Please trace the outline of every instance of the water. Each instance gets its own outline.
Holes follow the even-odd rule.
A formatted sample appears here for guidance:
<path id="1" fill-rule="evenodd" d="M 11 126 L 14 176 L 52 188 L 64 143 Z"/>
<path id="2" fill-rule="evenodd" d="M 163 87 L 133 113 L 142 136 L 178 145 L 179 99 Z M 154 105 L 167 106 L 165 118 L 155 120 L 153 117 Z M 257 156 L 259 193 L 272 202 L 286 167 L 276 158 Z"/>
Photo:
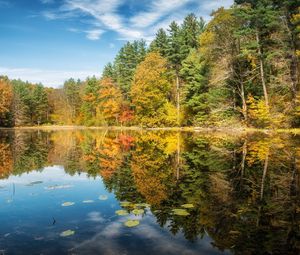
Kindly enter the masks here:
<path id="1" fill-rule="evenodd" d="M 0 132 L 0 254 L 298 254 L 300 250 L 300 174 L 300 137 L 291 135 L 259 134 L 183 133 L 155 131 L 148 132 L 94 131 L 14 131 L 8 132 Z M 138 220 L 139 225 L 129 228 L 124 223 L 130 220 Z M 123 209 L 129 215 L 119 216 L 115 211 Z M 173 209 L 183 209 L 185 216 L 174 213 Z M 187 204 L 191 208 L 181 207 Z"/>

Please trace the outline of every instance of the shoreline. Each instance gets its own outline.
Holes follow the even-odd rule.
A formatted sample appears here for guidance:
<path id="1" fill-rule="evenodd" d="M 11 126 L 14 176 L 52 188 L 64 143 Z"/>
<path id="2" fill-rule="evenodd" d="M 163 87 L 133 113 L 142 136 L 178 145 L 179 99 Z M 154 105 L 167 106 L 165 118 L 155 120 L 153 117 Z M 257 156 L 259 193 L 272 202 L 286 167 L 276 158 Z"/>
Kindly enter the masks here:
<path id="1" fill-rule="evenodd" d="M 145 131 L 160 131 L 193 132 L 215 132 L 234 133 L 232 132 L 241 133 L 252 133 L 257 132 L 270 134 L 268 133 L 285 133 L 300 134 L 300 128 L 290 129 L 269 129 L 245 128 L 215 127 L 206 128 L 202 127 L 176 127 L 146 128 L 134 126 L 130 127 L 120 126 L 93 126 L 89 127 L 85 126 L 79 126 L 73 125 L 75 126 L 61 125 L 63 126 L 55 125 L 50 125 L 48 126 L 28 126 L 5 128 L 7 127 L 0 127 L 0 131 L 5 131 L 28 130 L 45 130 L 49 131 L 68 130 L 112 130 Z"/>

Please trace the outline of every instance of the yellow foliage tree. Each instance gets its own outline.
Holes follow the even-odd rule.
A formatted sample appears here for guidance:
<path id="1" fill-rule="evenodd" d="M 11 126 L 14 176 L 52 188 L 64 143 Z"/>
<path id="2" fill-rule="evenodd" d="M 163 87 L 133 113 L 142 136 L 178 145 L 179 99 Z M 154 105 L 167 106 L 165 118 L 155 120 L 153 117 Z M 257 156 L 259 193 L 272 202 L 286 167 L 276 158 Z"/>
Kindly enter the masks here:
<path id="1" fill-rule="evenodd" d="M 2 78 L 0 78 L 0 125 L 1 123 L 1 118 L 3 118 L 5 114 L 7 114 L 10 110 L 11 104 L 12 106 L 12 101 L 13 95 L 12 88 L 9 82 L 6 80 Z"/>
<path id="2" fill-rule="evenodd" d="M 167 61 L 156 52 L 148 54 L 143 62 L 137 67 L 131 91 L 132 102 L 135 107 L 136 119 L 139 124 L 150 126 L 162 126 L 160 125 L 172 126 L 176 125 L 176 119 L 174 122 L 174 110 L 175 106 L 171 105 L 168 99 L 171 89 L 171 84 L 167 77 Z"/>
<path id="3" fill-rule="evenodd" d="M 120 88 L 113 82 L 111 78 L 103 78 L 100 82 L 99 98 L 100 102 L 99 103 L 99 109 L 107 123 L 112 124 L 118 123 L 119 117 L 121 113 L 122 105 L 122 96 Z"/>
<path id="4" fill-rule="evenodd" d="M 248 113 L 250 121 L 257 127 L 262 128 L 271 126 L 270 125 L 270 113 L 268 108 L 266 105 L 264 100 L 260 99 L 255 99 L 252 95 L 248 96 L 247 104 L 249 105 Z"/>

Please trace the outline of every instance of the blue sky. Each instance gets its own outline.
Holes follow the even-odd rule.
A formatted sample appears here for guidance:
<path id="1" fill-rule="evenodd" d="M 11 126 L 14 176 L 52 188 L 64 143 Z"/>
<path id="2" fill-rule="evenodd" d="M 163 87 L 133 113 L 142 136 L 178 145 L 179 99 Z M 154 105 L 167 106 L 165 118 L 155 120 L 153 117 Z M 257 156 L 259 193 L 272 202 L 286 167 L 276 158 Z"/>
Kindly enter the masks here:
<path id="1" fill-rule="evenodd" d="M 47 86 L 58 87 L 67 79 L 71 77 L 84 79 L 93 75 L 100 76 L 104 65 L 108 62 L 113 60 L 120 47 L 128 40 L 143 39 L 151 41 L 158 28 L 167 28 L 171 21 L 175 20 L 180 23 L 188 13 L 193 12 L 198 16 L 202 16 L 205 20 L 209 20 L 211 12 L 221 6 L 229 7 L 234 0 L 0 0 L 0 75 L 7 75 L 11 78 L 19 78 L 33 82 L 41 82 Z"/>

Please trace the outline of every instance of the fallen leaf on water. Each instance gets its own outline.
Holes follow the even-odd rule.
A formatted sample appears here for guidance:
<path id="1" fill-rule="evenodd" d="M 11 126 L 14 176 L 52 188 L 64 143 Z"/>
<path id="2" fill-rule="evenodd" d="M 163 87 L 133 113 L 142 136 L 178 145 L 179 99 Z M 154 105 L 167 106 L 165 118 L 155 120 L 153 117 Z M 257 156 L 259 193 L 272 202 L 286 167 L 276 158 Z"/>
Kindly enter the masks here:
<path id="1" fill-rule="evenodd" d="M 51 186 L 45 187 L 46 190 L 54 190 L 61 189 L 65 189 L 73 187 L 73 185 L 55 185 Z"/>
<path id="2" fill-rule="evenodd" d="M 187 211 L 188 210 L 183 209 L 174 209 L 172 210 L 175 215 L 182 216 L 187 216 L 191 214 Z"/>
<path id="3" fill-rule="evenodd" d="M 67 237 L 75 234 L 75 231 L 71 230 L 67 230 L 65 231 L 64 231 L 61 233 L 60 234 L 61 237 Z"/>
<path id="4" fill-rule="evenodd" d="M 128 227 L 133 227 L 138 226 L 140 222 L 137 220 L 129 220 L 125 222 L 124 225 Z"/>
<path id="5" fill-rule="evenodd" d="M 84 200 L 83 203 L 94 203 L 94 200 Z"/>
<path id="6" fill-rule="evenodd" d="M 107 200 L 109 198 L 105 195 L 100 195 L 99 198 L 99 200 Z"/>
<path id="7" fill-rule="evenodd" d="M 26 186 L 31 186 L 39 184 L 42 184 L 44 182 L 42 181 L 34 181 L 32 182 L 28 183 L 30 184 L 26 184 Z"/>
<path id="8" fill-rule="evenodd" d="M 192 204 L 184 204 L 180 206 L 187 209 L 194 208 L 194 205 Z"/>
<path id="9" fill-rule="evenodd" d="M 61 205 L 64 207 L 71 206 L 75 204 L 74 202 L 65 202 Z"/>

